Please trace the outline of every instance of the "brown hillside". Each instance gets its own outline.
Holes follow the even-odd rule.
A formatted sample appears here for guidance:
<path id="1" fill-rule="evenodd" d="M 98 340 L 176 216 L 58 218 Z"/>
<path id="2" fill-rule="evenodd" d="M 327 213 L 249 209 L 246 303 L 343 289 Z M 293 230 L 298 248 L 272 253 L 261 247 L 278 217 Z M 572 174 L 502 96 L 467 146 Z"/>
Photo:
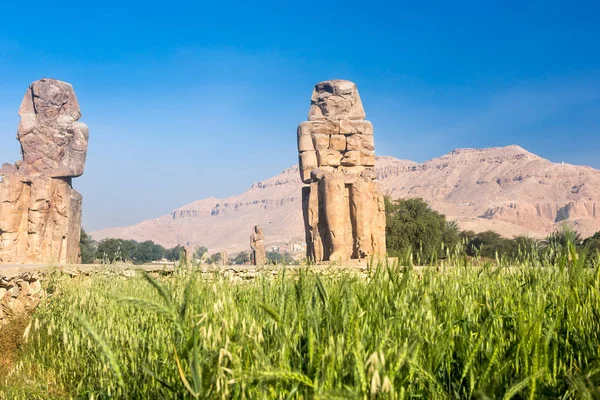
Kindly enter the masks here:
<path id="1" fill-rule="evenodd" d="M 422 164 L 390 157 L 377 157 L 376 169 L 383 191 L 394 198 L 422 197 L 435 209 L 457 221 L 462 228 L 478 231 L 491 229 L 509 237 L 516 235 L 544 236 L 566 222 L 573 224 L 585 237 L 600 229 L 600 190 L 600 172 L 590 167 L 553 163 L 516 146 L 479 149 L 458 149 Z M 254 184 L 249 190 L 239 195 L 221 199 L 213 198 L 195 201 L 159 218 L 142 222 L 133 226 L 103 229 L 92 233 L 93 238 L 118 237 L 137 240 L 152 240 L 168 247 L 187 243 L 206 246 L 212 251 L 223 249 L 232 252 L 249 249 L 249 236 L 253 225 L 263 225 L 268 245 L 300 243 L 304 241 L 300 196 L 301 183 L 296 165 L 276 176 Z"/>

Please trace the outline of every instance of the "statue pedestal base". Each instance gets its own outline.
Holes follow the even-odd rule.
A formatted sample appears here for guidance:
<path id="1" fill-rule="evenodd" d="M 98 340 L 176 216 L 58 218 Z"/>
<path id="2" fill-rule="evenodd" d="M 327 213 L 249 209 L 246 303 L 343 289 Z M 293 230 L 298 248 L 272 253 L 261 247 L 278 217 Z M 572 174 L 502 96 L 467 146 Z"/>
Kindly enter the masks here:
<path id="1" fill-rule="evenodd" d="M 41 264 L 56 263 L 63 264 L 80 262 L 80 252 L 79 247 L 81 224 L 82 196 L 71 187 L 71 178 L 51 178 L 43 175 L 31 177 L 17 173 L 10 173 L 1 178 L 0 187 L 0 263 L 31 264 Z"/>

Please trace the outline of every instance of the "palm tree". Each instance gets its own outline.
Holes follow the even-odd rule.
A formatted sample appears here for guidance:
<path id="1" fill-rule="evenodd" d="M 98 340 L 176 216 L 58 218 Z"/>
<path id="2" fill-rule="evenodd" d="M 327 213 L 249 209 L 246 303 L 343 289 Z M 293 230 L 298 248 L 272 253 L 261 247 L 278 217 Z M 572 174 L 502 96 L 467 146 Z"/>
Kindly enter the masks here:
<path id="1" fill-rule="evenodd" d="M 565 249 L 568 245 L 568 243 L 578 246 L 582 244 L 581 234 L 569 226 L 565 224 L 563 225 L 561 230 L 553 232 L 544 239 L 540 241 L 541 247 L 552 248 L 556 250 L 561 249 Z"/>

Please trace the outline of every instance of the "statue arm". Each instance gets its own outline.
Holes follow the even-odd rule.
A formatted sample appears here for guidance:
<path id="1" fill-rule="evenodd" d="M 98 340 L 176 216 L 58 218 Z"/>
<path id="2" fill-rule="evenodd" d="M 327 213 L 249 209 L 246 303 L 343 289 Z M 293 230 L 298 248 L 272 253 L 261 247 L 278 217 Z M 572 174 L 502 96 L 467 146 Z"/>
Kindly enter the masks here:
<path id="1" fill-rule="evenodd" d="M 17 173 L 18 170 L 17 170 L 16 166 L 8 163 L 4 163 L 0 168 L 0 176 L 16 173 Z"/>
<path id="2" fill-rule="evenodd" d="M 62 165 L 58 168 L 42 170 L 42 173 L 47 176 L 55 178 L 80 177 L 84 172 L 84 168 L 87 154 L 89 133 L 87 125 L 79 122 L 75 122 L 72 127 L 73 132 L 73 136 L 69 145 L 68 153 L 61 163 Z"/>
<path id="3" fill-rule="evenodd" d="M 68 168 L 70 171 L 70 176 L 77 177 L 83 175 L 87 154 L 89 135 L 89 129 L 86 124 L 79 122 L 75 122 L 73 125 L 73 136 L 70 145 Z"/>
<path id="4" fill-rule="evenodd" d="M 43 175 L 53 178 L 65 178 L 69 177 L 80 176 L 81 174 L 77 175 L 70 169 L 66 167 L 59 167 L 59 168 L 44 170 L 42 172 Z"/>

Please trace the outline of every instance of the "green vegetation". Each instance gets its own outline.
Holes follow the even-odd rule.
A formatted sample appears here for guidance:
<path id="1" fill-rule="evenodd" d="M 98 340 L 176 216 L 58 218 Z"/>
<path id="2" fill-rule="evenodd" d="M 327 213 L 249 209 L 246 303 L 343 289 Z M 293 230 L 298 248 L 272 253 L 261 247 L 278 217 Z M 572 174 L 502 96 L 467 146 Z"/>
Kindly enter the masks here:
<path id="1" fill-rule="evenodd" d="M 233 261 L 235 264 L 242 265 L 246 264 L 250 262 L 250 256 L 248 252 L 243 251 L 239 253 L 236 256 Z"/>
<path id="2" fill-rule="evenodd" d="M 399 257 L 404 262 L 411 262 L 417 265 L 435 265 L 458 251 L 466 258 L 483 258 L 498 263 L 502 260 L 507 263 L 527 263 L 533 260 L 544 261 L 552 264 L 552 258 L 561 250 L 565 251 L 568 242 L 577 247 L 579 252 L 587 255 L 591 262 L 600 254 L 600 231 L 585 240 L 567 225 L 563 225 L 561 230 L 554 232 L 544 239 L 539 240 L 524 236 L 506 238 L 495 232 L 491 231 L 476 233 L 472 231 L 460 231 L 458 225 L 453 221 L 446 221 L 445 216 L 431 209 L 424 200 L 418 199 L 403 199 L 392 201 L 386 198 L 386 243 L 389 256 Z"/>
<path id="3" fill-rule="evenodd" d="M 145 241 L 140 243 L 133 240 L 125 240 L 121 239 L 107 238 L 98 243 L 97 249 L 95 257 L 105 262 L 111 263 L 118 261 L 132 262 L 135 264 L 140 264 L 163 259 L 167 251 L 163 246 L 158 245 L 151 241 Z"/>
<path id="4" fill-rule="evenodd" d="M 54 297 L 34 314 L 26 335 L 28 342 L 13 372 L 0 381 L 0 398 L 245 398 L 497 398 L 597 398 L 600 381 L 600 269 L 585 268 L 587 261 L 570 245 L 566 252 L 558 254 L 553 265 L 543 266 L 520 265 L 511 268 L 482 266 L 421 269 L 378 266 L 363 276 L 336 269 L 320 275 L 302 267 L 298 272 L 283 271 L 276 277 L 263 276 L 238 284 L 215 274 L 181 273 L 157 281 L 149 276 L 124 279 L 100 275 L 78 279 L 57 275 L 50 283 Z"/>
<path id="5" fill-rule="evenodd" d="M 101 262 L 107 264 L 118 262 L 131 262 L 135 264 L 142 264 L 154 261 L 159 261 L 163 259 L 170 261 L 178 261 L 185 247 L 179 245 L 170 249 L 166 249 L 162 246 L 150 241 L 139 242 L 132 240 L 128 240 L 113 238 L 107 238 L 98 242 L 94 241 L 82 228 L 81 232 L 80 247 L 83 264 L 91 264 L 95 262 Z M 208 252 L 207 247 L 197 247 L 195 255 L 197 259 L 201 259 L 204 254 Z"/>
<path id="6" fill-rule="evenodd" d="M 165 250 L 165 258 L 169 261 L 177 261 L 180 259 L 181 255 L 184 250 L 184 246 L 178 245 L 173 248 Z"/>
<path id="7" fill-rule="evenodd" d="M 266 253 L 266 258 L 268 263 L 273 264 L 283 264 L 290 265 L 294 263 L 294 260 L 292 256 L 287 252 L 282 253 L 278 251 L 269 251 L 267 252 Z"/>
<path id="8" fill-rule="evenodd" d="M 197 260 L 201 260 L 203 258 L 204 254 L 208 253 L 208 249 L 206 248 L 207 247 L 201 246 L 197 248 L 195 253 L 195 257 Z"/>
<path id="9" fill-rule="evenodd" d="M 212 263 L 218 263 L 222 262 L 222 254 L 220 253 L 214 253 L 210 258 L 209 262 Z"/>
<path id="10" fill-rule="evenodd" d="M 600 232 L 596 232 L 593 236 L 587 238 L 583 241 L 582 246 L 591 252 L 596 252 L 594 253 L 600 252 Z"/>
<path id="11" fill-rule="evenodd" d="M 90 264 L 94 262 L 96 257 L 97 250 L 97 246 L 96 242 L 92 238 L 92 237 L 87 234 L 82 227 L 80 237 L 80 248 L 82 263 L 86 264 Z"/>
<path id="12" fill-rule="evenodd" d="M 10 352 L 0 367 L 0 399 L 133 398 L 243 398 L 312 399 L 420 398 L 533 399 L 541 398 L 592 399 L 600 397 L 600 232 L 585 240 L 567 227 L 540 241 L 525 237 L 508 239 L 492 232 L 462 232 L 419 200 L 388 201 L 388 249 L 399 258 L 399 266 L 381 264 L 362 271 L 330 267 L 326 272 L 302 266 L 292 271 L 283 267 L 276 276 L 266 272 L 239 281 L 218 273 L 203 273 L 183 264 L 170 276 L 137 275 L 128 279 L 115 276 L 95 275 L 74 279 L 57 272 L 46 284 L 50 299 L 32 315 L 0 333 L 0 350 Z M 155 248 L 148 243 L 132 246 L 121 240 L 117 248 L 134 258 Z M 271 262 L 286 262 L 284 255 L 271 254 Z M 247 253 L 240 253 L 235 262 L 246 262 Z"/>
<path id="13" fill-rule="evenodd" d="M 417 198 L 392 201 L 386 197 L 386 240 L 389 256 L 403 256 L 408 252 L 421 255 L 423 262 L 444 255 L 443 243 L 446 247 L 455 247 L 459 241 L 459 233 L 458 226 L 454 223 L 448 223 L 443 215 L 431 209 L 424 200 Z"/>

